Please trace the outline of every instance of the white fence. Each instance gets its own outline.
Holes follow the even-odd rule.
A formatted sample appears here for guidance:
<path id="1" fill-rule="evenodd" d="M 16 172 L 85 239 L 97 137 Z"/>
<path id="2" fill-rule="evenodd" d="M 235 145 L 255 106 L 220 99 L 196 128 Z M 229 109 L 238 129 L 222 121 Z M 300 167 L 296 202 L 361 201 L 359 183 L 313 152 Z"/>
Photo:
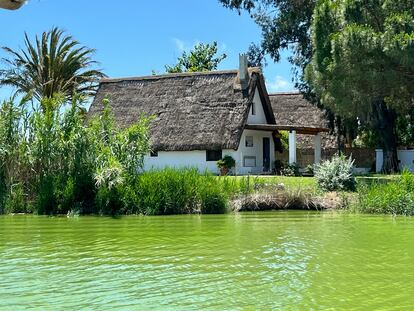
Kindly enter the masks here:
<path id="1" fill-rule="evenodd" d="M 414 172 L 414 150 L 398 150 L 397 153 L 399 164 L 400 169 L 407 169 L 412 172 Z M 380 172 L 382 168 L 383 162 L 383 150 L 381 149 L 376 149 L 376 172 Z"/>

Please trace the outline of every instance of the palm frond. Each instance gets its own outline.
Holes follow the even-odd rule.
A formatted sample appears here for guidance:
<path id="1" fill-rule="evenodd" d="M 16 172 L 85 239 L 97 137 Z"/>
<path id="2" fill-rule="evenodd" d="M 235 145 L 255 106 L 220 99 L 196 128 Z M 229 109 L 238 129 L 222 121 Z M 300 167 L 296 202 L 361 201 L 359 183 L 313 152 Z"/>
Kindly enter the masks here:
<path id="1" fill-rule="evenodd" d="M 36 36 L 33 43 L 26 32 L 24 36 L 24 48 L 17 50 L 17 51 L 7 47 L 2 48 L 8 56 L 2 59 L 7 68 L 0 70 L 0 85 L 7 85 L 15 87 L 19 93 L 30 94 L 39 101 L 44 97 L 49 98 L 58 93 L 63 94 L 69 100 L 76 92 L 88 96 L 93 95 L 96 90 L 99 79 L 105 76 L 101 70 L 93 69 L 98 63 L 91 58 L 96 50 L 83 46 L 71 36 L 66 34 L 63 30 L 55 27 L 49 31 L 43 33 L 40 37 Z"/>

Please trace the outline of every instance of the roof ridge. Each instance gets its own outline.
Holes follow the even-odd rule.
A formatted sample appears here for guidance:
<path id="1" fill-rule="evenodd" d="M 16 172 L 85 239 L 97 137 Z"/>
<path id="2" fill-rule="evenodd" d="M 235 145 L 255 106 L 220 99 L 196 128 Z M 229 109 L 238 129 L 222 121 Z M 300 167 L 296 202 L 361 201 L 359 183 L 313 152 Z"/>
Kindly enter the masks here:
<path id="1" fill-rule="evenodd" d="M 272 96 L 288 95 L 301 95 L 303 94 L 299 91 L 291 91 L 289 92 L 280 92 L 270 93 L 267 95 Z"/>
<path id="2" fill-rule="evenodd" d="M 137 76 L 131 77 L 109 78 L 104 78 L 100 80 L 100 83 L 111 83 L 125 81 L 129 81 L 150 80 L 170 78 L 184 77 L 195 76 L 216 75 L 225 74 L 237 74 L 239 70 L 218 70 L 216 71 L 194 72 L 173 73 L 169 73 L 157 75 Z"/>

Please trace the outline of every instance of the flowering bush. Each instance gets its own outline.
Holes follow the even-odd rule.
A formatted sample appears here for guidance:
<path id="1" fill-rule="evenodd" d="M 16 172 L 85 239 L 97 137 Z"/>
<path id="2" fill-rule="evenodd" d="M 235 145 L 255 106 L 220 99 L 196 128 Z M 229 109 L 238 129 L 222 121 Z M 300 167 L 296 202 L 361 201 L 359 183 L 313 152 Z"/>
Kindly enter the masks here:
<path id="1" fill-rule="evenodd" d="M 334 191 L 338 190 L 345 191 L 355 191 L 356 187 L 356 181 L 353 175 L 353 164 L 354 162 L 351 157 L 347 158 L 346 156 L 342 155 L 334 155 L 331 160 L 324 161 L 320 164 L 315 167 L 315 177 L 318 185 L 322 190 L 327 191 Z"/>

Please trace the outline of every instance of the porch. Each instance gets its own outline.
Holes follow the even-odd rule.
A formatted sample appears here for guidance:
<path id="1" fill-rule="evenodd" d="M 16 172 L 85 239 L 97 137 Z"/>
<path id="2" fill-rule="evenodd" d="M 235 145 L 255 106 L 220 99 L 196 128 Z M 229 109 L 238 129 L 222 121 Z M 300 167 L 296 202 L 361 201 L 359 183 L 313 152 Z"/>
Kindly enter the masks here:
<path id="1" fill-rule="evenodd" d="M 314 152 L 314 164 L 320 163 L 322 155 L 322 137 L 320 133 L 329 132 L 329 128 L 317 127 L 298 126 L 284 125 L 262 124 L 247 124 L 245 128 L 253 130 L 273 132 L 284 131 L 289 131 L 288 150 L 289 154 L 288 163 L 290 164 L 297 163 L 297 139 L 296 135 L 299 134 L 309 135 L 313 136 Z"/>

